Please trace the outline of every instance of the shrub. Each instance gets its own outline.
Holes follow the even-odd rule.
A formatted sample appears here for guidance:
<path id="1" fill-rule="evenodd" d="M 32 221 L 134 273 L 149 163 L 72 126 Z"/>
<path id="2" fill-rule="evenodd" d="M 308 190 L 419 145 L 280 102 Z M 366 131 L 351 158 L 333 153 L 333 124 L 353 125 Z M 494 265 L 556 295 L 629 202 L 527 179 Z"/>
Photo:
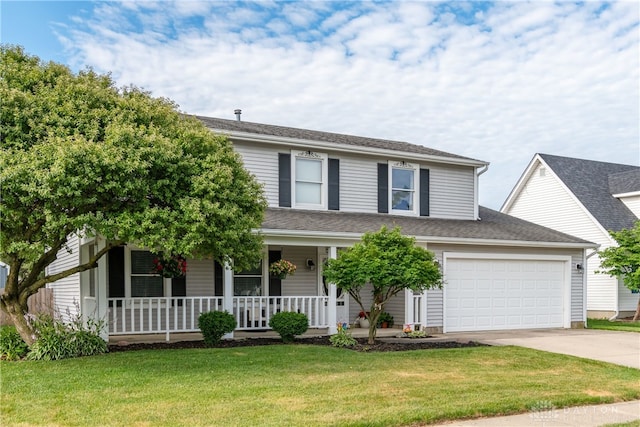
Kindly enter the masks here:
<path id="1" fill-rule="evenodd" d="M 13 361 L 23 358 L 28 352 L 29 348 L 20 335 L 14 326 L 2 326 L 0 329 L 0 358 Z"/>
<path id="2" fill-rule="evenodd" d="M 338 324 L 337 334 L 333 335 L 329 338 L 331 343 L 335 347 L 352 347 L 356 345 L 357 341 L 353 338 L 351 334 L 348 330 L 348 325 L 344 324 Z"/>
<path id="3" fill-rule="evenodd" d="M 285 343 L 292 342 L 296 335 L 300 335 L 307 331 L 309 321 L 306 315 L 302 313 L 288 312 L 281 312 L 272 316 L 269 322 L 269 326 L 279 334 Z"/>
<path id="4" fill-rule="evenodd" d="M 30 348 L 27 359 L 32 360 L 56 360 L 68 358 L 102 354 L 108 352 L 108 344 L 99 334 L 105 325 L 104 321 L 90 319 L 85 323 L 79 313 L 73 315 L 67 309 L 67 316 L 72 320 L 66 323 L 60 319 L 44 314 L 37 315 L 31 319 L 31 324 L 36 334 L 36 341 Z"/>
<path id="5" fill-rule="evenodd" d="M 203 335 L 205 344 L 210 346 L 219 343 L 223 335 L 231 332 L 235 329 L 237 324 L 233 315 L 226 311 L 213 311 L 209 312 L 201 313 L 198 319 L 198 326 Z"/>

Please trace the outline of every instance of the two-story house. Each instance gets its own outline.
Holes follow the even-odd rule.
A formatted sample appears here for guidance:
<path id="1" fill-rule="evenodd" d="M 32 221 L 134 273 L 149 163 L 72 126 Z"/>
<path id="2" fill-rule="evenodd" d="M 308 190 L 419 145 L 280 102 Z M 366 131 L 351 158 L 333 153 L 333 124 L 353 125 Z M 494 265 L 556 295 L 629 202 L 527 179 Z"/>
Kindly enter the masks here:
<path id="1" fill-rule="evenodd" d="M 410 291 L 398 296 L 385 307 L 400 325 L 407 323 L 443 332 L 529 328 L 582 327 L 585 321 L 584 267 L 586 250 L 595 244 L 479 206 L 478 201 L 479 178 L 489 163 L 408 143 L 217 118 L 198 117 L 213 132 L 227 135 L 248 169 L 263 185 L 269 206 L 260 231 L 264 237 L 263 262 L 256 269 L 237 273 L 210 260 L 189 259 L 186 278 L 164 279 L 149 273 L 152 254 L 133 245 L 112 249 L 96 269 L 52 284 L 59 308 L 71 307 L 73 299 L 81 302 L 82 313 L 108 319 L 109 335 L 163 333 L 197 331 L 197 315 L 206 310 L 229 310 L 236 318 L 239 330 L 265 329 L 272 314 L 291 310 L 305 313 L 310 318 L 310 327 L 335 331 L 336 322 L 353 322 L 360 308 L 341 290 L 323 280 L 322 267 L 326 259 L 336 257 L 341 249 L 357 243 L 364 232 L 399 226 L 404 234 L 414 236 L 419 244 L 435 253 L 445 278 L 444 288 L 414 295 Z M 70 240 L 71 253 L 63 253 L 52 269 L 77 262 L 105 244 L 98 239 Z M 269 264 L 283 258 L 297 265 L 295 274 L 282 279 L 269 274 Z"/>

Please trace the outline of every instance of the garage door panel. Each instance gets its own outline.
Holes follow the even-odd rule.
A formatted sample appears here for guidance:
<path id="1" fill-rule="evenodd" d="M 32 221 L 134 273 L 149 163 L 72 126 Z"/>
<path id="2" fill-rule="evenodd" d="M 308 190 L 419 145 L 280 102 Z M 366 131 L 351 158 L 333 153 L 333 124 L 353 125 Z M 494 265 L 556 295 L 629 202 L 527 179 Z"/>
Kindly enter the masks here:
<path id="1" fill-rule="evenodd" d="M 445 293 L 445 328 L 447 332 L 462 331 L 552 327 L 563 327 L 563 305 L 564 261 L 532 260 L 507 260 L 459 258 L 447 258 Z"/>

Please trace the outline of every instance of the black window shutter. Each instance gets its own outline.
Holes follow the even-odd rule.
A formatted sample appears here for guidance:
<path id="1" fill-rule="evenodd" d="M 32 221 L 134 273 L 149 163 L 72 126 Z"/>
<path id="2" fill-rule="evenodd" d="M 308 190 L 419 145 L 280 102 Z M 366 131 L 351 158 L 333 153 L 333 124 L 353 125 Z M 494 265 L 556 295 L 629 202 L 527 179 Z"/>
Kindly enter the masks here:
<path id="1" fill-rule="evenodd" d="M 269 296 L 282 296 L 282 286 L 281 279 L 277 277 L 270 274 L 269 277 Z M 277 261 L 281 259 L 281 251 L 269 250 L 268 256 L 269 260 L 269 266 L 272 263 Z"/>
<path id="2" fill-rule="evenodd" d="M 429 216 L 429 169 L 420 169 L 420 216 Z"/>
<path id="3" fill-rule="evenodd" d="M 108 298 L 125 298 L 125 282 L 124 259 L 124 247 L 120 246 L 111 248 L 108 253 Z M 121 306 L 121 302 L 119 301 L 117 306 Z"/>
<path id="4" fill-rule="evenodd" d="M 289 154 L 279 153 L 279 207 L 291 207 L 291 155 Z"/>
<path id="5" fill-rule="evenodd" d="M 339 167 L 339 159 L 328 159 L 328 210 L 340 210 L 340 190 Z"/>
<path id="6" fill-rule="evenodd" d="M 218 261 L 214 261 L 214 296 L 223 296 L 224 290 L 223 284 L 224 270 L 222 266 Z"/>
<path id="7" fill-rule="evenodd" d="M 378 163 L 378 213 L 388 213 L 388 199 L 389 195 L 388 180 L 388 165 L 385 163 Z"/>

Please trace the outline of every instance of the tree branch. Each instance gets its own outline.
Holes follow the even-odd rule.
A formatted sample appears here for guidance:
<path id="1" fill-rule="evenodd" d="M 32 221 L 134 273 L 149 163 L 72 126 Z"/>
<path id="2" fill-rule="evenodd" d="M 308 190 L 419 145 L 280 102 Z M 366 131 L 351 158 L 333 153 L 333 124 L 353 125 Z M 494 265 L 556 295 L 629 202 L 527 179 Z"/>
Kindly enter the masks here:
<path id="1" fill-rule="evenodd" d="M 123 245 L 125 241 L 114 241 L 109 243 L 102 249 L 93 256 L 85 263 L 53 275 L 47 276 L 34 282 L 32 285 L 28 286 L 25 290 L 34 293 L 40 288 L 44 286 L 48 283 L 51 283 L 74 274 L 82 272 L 96 267 L 99 259 L 107 253 L 111 248 Z"/>

